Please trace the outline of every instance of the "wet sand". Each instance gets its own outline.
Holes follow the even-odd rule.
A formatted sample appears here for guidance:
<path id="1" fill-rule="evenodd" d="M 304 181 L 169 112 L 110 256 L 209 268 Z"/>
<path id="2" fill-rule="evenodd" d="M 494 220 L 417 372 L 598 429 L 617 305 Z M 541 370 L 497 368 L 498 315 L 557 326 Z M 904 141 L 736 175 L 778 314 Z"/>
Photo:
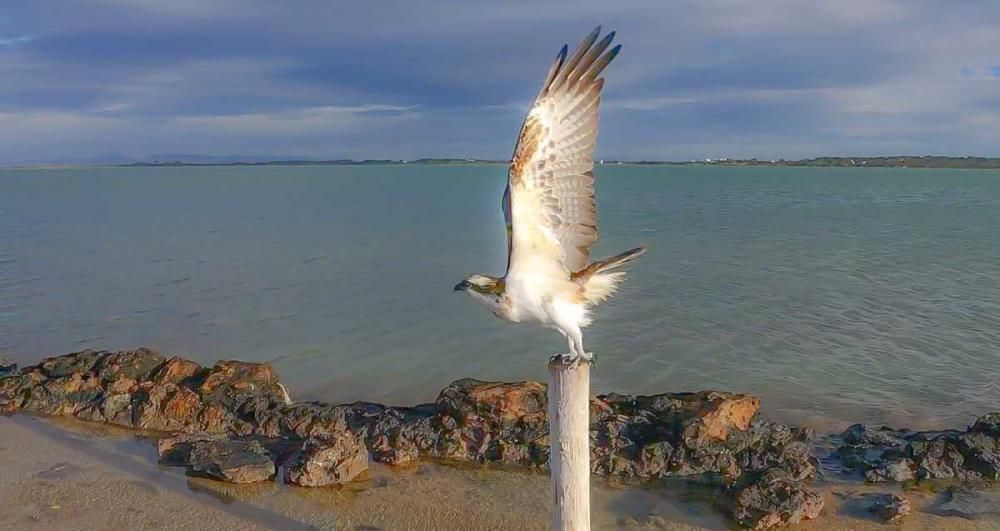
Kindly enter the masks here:
<path id="1" fill-rule="evenodd" d="M 121 431 L 78 423 L 73 429 L 59 428 L 49 421 L 22 416 L 0 418 L 0 528 L 5 529 L 149 529 L 182 528 L 226 530 L 233 529 L 265 529 L 250 515 L 241 515 L 227 509 L 209 497 L 192 495 L 182 475 L 159 469 L 155 463 L 155 451 L 147 444 Z"/>
<path id="2" fill-rule="evenodd" d="M 343 488 L 302 489 L 273 483 L 239 486 L 185 476 L 182 469 L 158 466 L 152 443 L 129 431 L 96 424 L 21 416 L 0 418 L 0 529 L 290 529 L 407 530 L 412 529 L 525 530 L 546 529 L 548 521 L 548 478 L 545 474 L 474 465 L 458 466 L 429 462 L 401 468 L 377 466 L 359 480 Z M 687 482 L 669 482 L 643 488 L 594 479 L 593 529 L 675 530 L 736 528 L 711 502 L 712 491 Z M 891 488 L 828 480 L 818 485 L 828 502 L 821 519 L 796 527 L 805 530 L 894 528 L 874 521 L 857 500 L 865 492 L 899 492 Z M 1000 530 L 1000 519 L 970 520 L 925 513 L 940 501 L 942 493 L 927 489 L 906 491 L 915 511 L 898 529 Z"/>

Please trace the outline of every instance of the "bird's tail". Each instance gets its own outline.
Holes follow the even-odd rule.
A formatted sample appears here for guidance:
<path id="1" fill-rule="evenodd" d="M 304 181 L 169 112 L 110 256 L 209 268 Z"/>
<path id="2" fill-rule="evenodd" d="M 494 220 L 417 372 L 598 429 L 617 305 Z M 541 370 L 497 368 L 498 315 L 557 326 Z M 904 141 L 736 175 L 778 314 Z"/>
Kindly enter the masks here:
<path id="1" fill-rule="evenodd" d="M 617 291 L 618 286 L 625 276 L 625 272 L 607 272 L 613 269 L 620 267 L 635 260 L 647 250 L 643 247 L 638 247 L 607 259 L 595 262 L 578 272 L 573 274 L 572 278 L 578 282 L 582 288 L 583 296 L 589 304 L 595 304 L 605 300 Z"/>
<path id="2" fill-rule="evenodd" d="M 612 257 L 592 263 L 581 271 L 572 275 L 577 278 L 582 278 L 614 269 L 633 261 L 646 252 L 645 247 L 637 247 Z"/>

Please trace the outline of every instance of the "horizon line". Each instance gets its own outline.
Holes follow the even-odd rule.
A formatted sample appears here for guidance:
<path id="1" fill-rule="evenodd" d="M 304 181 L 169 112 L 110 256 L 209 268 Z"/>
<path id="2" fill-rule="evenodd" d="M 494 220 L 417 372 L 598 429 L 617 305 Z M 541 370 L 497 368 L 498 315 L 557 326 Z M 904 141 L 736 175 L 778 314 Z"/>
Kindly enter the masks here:
<path id="1" fill-rule="evenodd" d="M 425 157 L 413 159 L 396 158 L 366 159 L 336 158 L 327 159 L 317 158 L 282 157 L 223 156 L 184 154 L 176 154 L 161 158 L 155 156 L 123 162 L 41 162 L 0 164 L 1 169 L 20 169 L 66 167 L 151 167 L 174 166 L 252 166 L 283 165 L 355 165 L 456 164 L 507 164 L 511 159 L 498 159 L 459 157 Z M 787 166 L 813 163 L 818 166 L 874 167 L 869 162 L 895 162 L 905 166 L 907 162 L 948 162 L 975 161 L 989 164 L 985 169 L 1000 169 L 1000 156 L 952 155 L 896 155 L 857 156 L 820 156 L 794 159 L 776 158 L 743 158 L 725 157 L 681 160 L 651 159 L 594 159 L 594 165 L 733 165 Z M 218 160 L 193 160 L 191 159 L 220 159 Z M 931 166 L 945 169 L 949 166 Z M 875 167 L 892 167 L 876 165 Z"/>

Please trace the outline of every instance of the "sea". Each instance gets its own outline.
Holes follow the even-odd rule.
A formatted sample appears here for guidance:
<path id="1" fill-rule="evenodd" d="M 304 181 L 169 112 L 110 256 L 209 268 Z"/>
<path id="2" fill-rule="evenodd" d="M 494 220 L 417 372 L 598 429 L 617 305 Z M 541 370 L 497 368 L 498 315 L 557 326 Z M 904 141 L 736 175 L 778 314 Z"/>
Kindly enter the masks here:
<path id="1" fill-rule="evenodd" d="M 224 358 L 272 363 L 296 400 L 409 404 L 431 400 L 453 379 L 545 380 L 548 356 L 566 351 L 565 340 L 551 330 L 502 322 L 452 287 L 470 273 L 504 274 L 506 241 L 500 204 L 507 173 L 503 165 L 377 165 L 349 166 L 104 167 L 0 169 L 0 357 L 25 365 L 44 357 L 87 349 L 125 349 L 143 346 L 210 364 Z M 640 394 L 715 389 L 759 395 L 764 413 L 782 421 L 833 432 L 859 421 L 926 429 L 966 426 L 978 415 L 1000 408 L 1000 172 L 975 170 L 601 165 L 596 167 L 600 238 L 591 255 L 599 259 L 642 244 L 649 251 L 631 267 L 620 293 L 595 309 L 596 323 L 585 332 L 585 345 L 598 356 L 592 379 L 594 391 Z"/>

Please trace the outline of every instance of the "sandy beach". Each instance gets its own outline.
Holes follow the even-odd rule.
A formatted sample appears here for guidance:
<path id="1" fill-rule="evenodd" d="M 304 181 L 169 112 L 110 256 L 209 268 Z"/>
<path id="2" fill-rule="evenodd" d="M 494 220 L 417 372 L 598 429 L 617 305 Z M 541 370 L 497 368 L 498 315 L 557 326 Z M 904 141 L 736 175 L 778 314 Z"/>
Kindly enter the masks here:
<path id="1" fill-rule="evenodd" d="M 347 487 L 307 489 L 275 484 L 240 486 L 185 476 L 181 469 L 157 466 L 154 445 L 131 431 L 90 423 L 18 415 L 0 418 L 0 500 L 0 529 L 349 529 L 353 530 L 442 529 L 545 529 L 548 521 L 548 477 L 542 474 L 480 466 L 444 465 L 432 462 L 394 469 L 378 466 Z M 709 503 L 706 493 L 691 484 L 677 482 L 642 488 L 594 479 L 594 529 L 671 530 L 706 529 L 732 529 L 732 523 Z M 818 485 L 827 504 L 822 518 L 796 527 L 805 530 L 890 528 L 876 521 L 858 505 L 857 498 L 867 492 L 899 492 L 890 488 L 827 481 Z M 928 512 L 941 496 L 930 490 L 906 491 L 915 510 L 898 529 L 1000 530 L 1000 521 L 937 516 Z"/>
<path id="2" fill-rule="evenodd" d="M 0 529 L 171 529 L 182 528 L 227 530 L 268 528 L 268 520 L 261 514 L 255 515 L 236 506 L 227 505 L 207 494 L 199 494 L 189 486 L 182 473 L 156 467 L 153 448 L 124 431 L 97 425 L 75 423 L 75 430 L 55 426 L 52 422 L 24 416 L 0 417 L 0 500 Z"/>

